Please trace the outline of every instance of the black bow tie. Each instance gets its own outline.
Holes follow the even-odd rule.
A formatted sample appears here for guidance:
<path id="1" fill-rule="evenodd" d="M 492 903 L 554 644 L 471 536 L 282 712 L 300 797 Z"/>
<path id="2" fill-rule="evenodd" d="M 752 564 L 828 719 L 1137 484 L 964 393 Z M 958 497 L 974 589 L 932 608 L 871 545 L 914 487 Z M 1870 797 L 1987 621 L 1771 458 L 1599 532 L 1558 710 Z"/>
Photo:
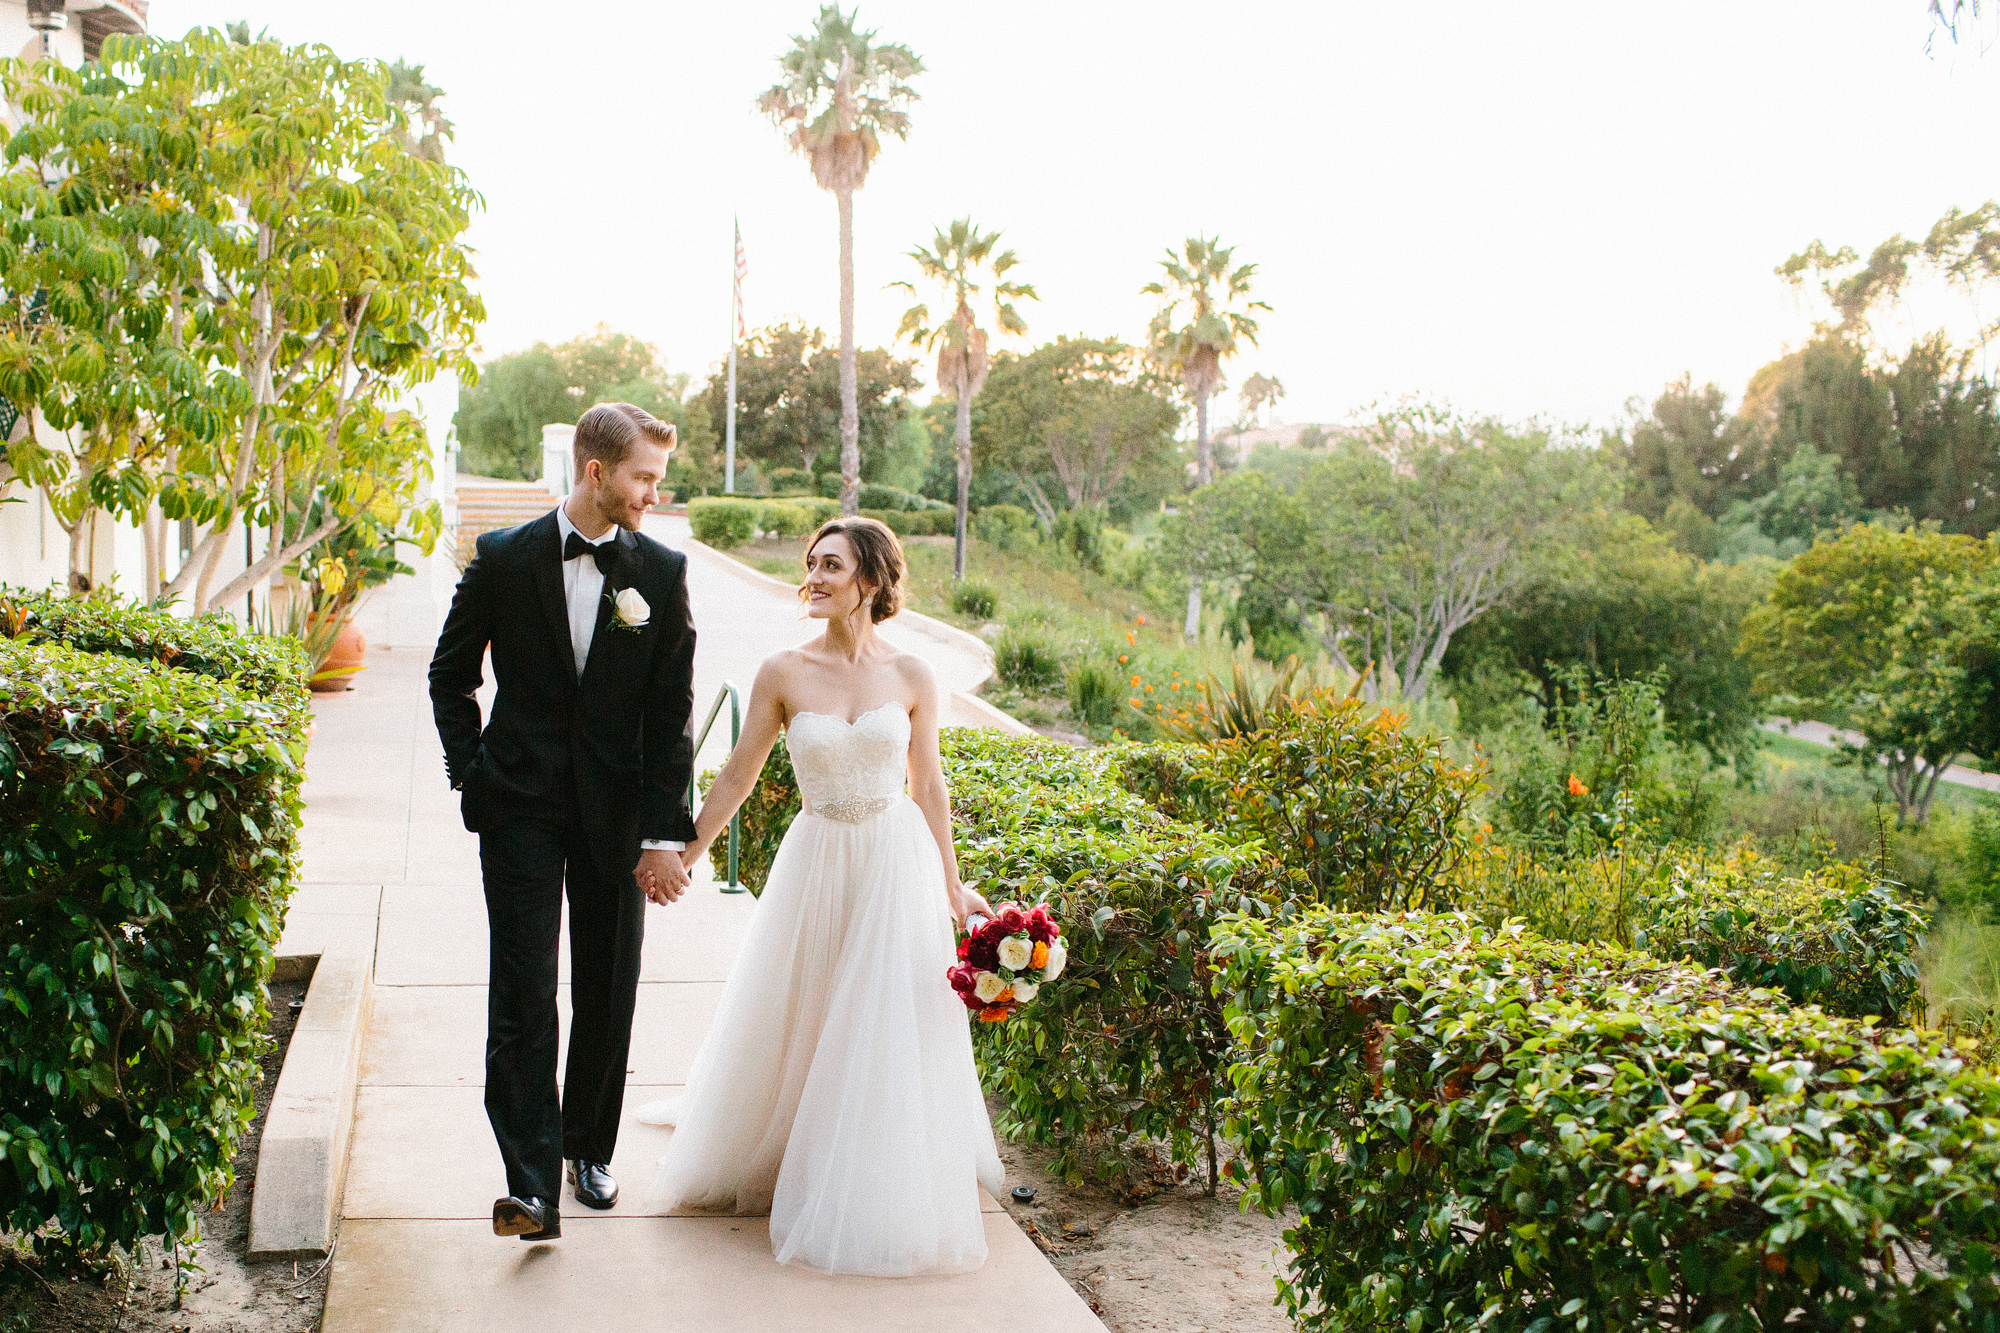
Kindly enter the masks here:
<path id="1" fill-rule="evenodd" d="M 582 537 L 580 533 L 572 531 L 566 537 L 563 548 L 563 559 L 565 563 L 584 555 L 593 556 L 600 571 L 608 577 L 624 551 L 615 536 L 601 544 L 593 544 Z"/>

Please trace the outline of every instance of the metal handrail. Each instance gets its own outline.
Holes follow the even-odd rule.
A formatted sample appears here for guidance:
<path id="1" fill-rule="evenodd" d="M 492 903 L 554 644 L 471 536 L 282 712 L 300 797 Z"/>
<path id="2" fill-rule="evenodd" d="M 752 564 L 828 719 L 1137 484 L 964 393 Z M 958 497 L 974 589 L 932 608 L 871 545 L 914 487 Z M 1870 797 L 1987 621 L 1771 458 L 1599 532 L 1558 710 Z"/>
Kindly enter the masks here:
<path id="1" fill-rule="evenodd" d="M 725 700 L 729 703 L 731 715 L 731 752 L 740 739 L 741 710 L 739 694 L 733 683 L 723 682 L 693 745 L 693 755 L 698 758 Z M 729 848 L 727 860 L 727 882 L 718 888 L 721 893 L 741 893 L 747 891 L 738 879 L 742 829 L 740 809 L 732 815 L 729 826 Z M 689 807 L 692 812 L 696 807 L 696 777 L 691 772 L 688 790 Z"/>

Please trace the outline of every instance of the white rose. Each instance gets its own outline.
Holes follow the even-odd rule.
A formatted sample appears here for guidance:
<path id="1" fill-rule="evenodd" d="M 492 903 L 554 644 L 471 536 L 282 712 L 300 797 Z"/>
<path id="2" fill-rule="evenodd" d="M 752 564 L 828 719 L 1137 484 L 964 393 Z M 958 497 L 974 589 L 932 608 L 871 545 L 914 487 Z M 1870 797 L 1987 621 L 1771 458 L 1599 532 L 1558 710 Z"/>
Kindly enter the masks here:
<path id="1" fill-rule="evenodd" d="M 975 996 L 983 1003 L 990 1003 L 1008 988 L 1006 982 L 995 973 L 987 971 L 980 971 L 977 977 L 974 989 Z"/>
<path id="2" fill-rule="evenodd" d="M 633 627 L 640 627 L 650 622 L 650 606 L 636 588 L 627 588 L 617 592 L 614 601 L 614 614 L 621 624 Z"/>
<path id="3" fill-rule="evenodd" d="M 998 947 L 998 960 L 1002 966 L 1014 971 L 1020 971 L 1027 966 L 1032 956 L 1034 942 L 1024 934 L 1017 934 L 1007 938 Z"/>
<path id="4" fill-rule="evenodd" d="M 1039 990 L 1039 984 L 1017 980 L 1012 987 L 1016 1000 L 1025 1003 L 1032 1001 L 1035 997 Z"/>
<path id="5" fill-rule="evenodd" d="M 1049 943 L 1047 960 L 1042 971 L 1042 984 L 1046 984 L 1060 976 L 1066 961 L 1066 947 L 1059 939 Z"/>

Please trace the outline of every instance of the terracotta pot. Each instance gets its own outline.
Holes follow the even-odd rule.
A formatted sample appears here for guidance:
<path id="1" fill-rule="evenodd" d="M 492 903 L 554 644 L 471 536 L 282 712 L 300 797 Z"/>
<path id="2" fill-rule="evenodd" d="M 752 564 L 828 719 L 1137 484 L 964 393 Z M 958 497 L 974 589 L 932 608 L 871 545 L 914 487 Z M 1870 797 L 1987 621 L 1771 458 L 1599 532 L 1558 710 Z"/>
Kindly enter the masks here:
<path id="1" fill-rule="evenodd" d="M 310 688 L 317 692 L 338 692 L 353 689 L 353 676 L 365 667 L 366 637 L 351 621 L 342 627 L 319 669 L 310 682 Z"/>

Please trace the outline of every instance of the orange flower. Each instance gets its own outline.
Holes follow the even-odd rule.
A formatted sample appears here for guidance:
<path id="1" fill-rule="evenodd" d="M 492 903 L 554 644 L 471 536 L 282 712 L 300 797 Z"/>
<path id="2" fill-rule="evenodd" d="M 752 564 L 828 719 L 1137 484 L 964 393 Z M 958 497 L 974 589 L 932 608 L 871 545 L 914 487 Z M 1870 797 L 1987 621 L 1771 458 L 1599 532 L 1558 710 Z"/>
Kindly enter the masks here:
<path id="1" fill-rule="evenodd" d="M 1120 655 L 1118 660 L 1122 664 L 1126 664 L 1129 660 L 1128 655 Z"/>
<path id="2" fill-rule="evenodd" d="M 1136 688 L 1141 685 L 1142 679 L 1140 675 L 1134 674 L 1131 679 L 1131 685 Z"/>
<path id="3" fill-rule="evenodd" d="M 991 1003 L 991 1007 L 1001 1007 L 1012 1003 L 1015 997 L 1013 990 L 1009 987 L 996 996 Z"/>
<path id="4" fill-rule="evenodd" d="M 1147 622 L 1146 617 L 1142 614 L 1137 617 L 1137 625 L 1144 626 Z"/>
<path id="5" fill-rule="evenodd" d="M 1128 641 L 1128 645 L 1136 646 L 1136 633 L 1133 631 L 1128 631 L 1127 637 Z"/>
<path id="6" fill-rule="evenodd" d="M 1046 965 L 1049 950 L 1046 942 L 1037 942 L 1034 946 L 1029 965 L 1034 968 L 1040 968 Z"/>
<path id="7" fill-rule="evenodd" d="M 981 1010 L 978 1016 L 980 1021 L 990 1023 L 1004 1022 L 1009 1016 L 1008 1011 L 1003 1007 L 994 1006 Z"/>
<path id="8" fill-rule="evenodd" d="M 1146 692 L 1152 692 L 1156 688 L 1151 685 L 1147 685 L 1145 688 Z"/>
<path id="9" fill-rule="evenodd" d="M 1589 794 L 1590 789 L 1573 773 L 1569 775 L 1567 787 L 1570 794 L 1574 796 L 1583 796 Z"/>
<path id="10" fill-rule="evenodd" d="M 1143 700 L 1136 697 L 1128 699 L 1128 703 L 1135 708 L 1139 708 L 1143 707 Z"/>

